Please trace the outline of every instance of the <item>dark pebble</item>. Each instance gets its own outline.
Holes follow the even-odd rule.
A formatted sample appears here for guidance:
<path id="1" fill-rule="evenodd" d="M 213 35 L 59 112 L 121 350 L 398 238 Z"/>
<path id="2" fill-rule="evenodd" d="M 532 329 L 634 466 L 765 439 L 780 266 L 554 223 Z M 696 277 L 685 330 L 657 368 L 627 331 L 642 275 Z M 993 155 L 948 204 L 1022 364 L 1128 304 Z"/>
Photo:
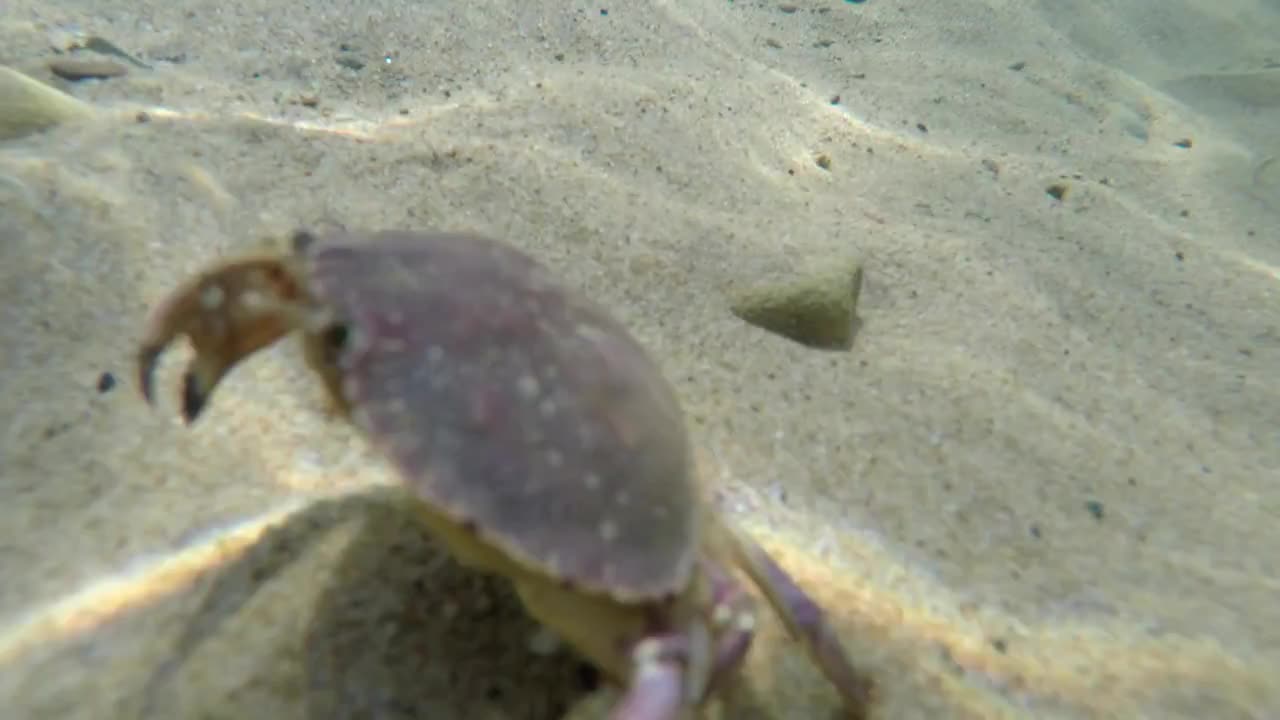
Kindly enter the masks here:
<path id="1" fill-rule="evenodd" d="M 61 78 L 72 81 L 77 81 L 87 79 L 102 79 L 122 76 L 128 73 L 127 66 L 109 59 L 93 58 L 62 57 L 53 59 L 48 62 L 49 69 L 56 75 Z"/>
<path id="2" fill-rule="evenodd" d="M 98 393 L 108 393 L 116 387 L 116 380 L 113 374 L 109 372 L 103 372 L 99 377 L 96 385 Z"/>

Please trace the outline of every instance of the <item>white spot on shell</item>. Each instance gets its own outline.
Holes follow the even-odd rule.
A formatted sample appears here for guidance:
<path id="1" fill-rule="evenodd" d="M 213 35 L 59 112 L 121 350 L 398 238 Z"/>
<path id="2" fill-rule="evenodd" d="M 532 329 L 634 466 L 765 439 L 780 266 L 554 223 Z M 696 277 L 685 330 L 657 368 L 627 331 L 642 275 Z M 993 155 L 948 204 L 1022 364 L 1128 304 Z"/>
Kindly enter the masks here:
<path id="1" fill-rule="evenodd" d="M 610 520 L 603 520 L 599 526 L 599 533 L 602 539 L 606 542 L 611 542 L 617 539 L 619 533 L 619 529 L 616 523 Z"/>
<path id="2" fill-rule="evenodd" d="M 431 345 L 427 351 L 427 359 L 430 364 L 438 364 L 443 361 L 445 353 L 443 348 L 438 345 Z"/>
<path id="3" fill-rule="evenodd" d="M 531 400 L 539 396 L 540 391 L 540 386 L 537 379 L 534 376 L 525 374 L 521 376 L 517 382 L 517 388 L 520 394 L 526 399 Z"/>
<path id="4" fill-rule="evenodd" d="M 737 615 L 737 627 L 739 631 L 749 633 L 755 631 L 757 624 L 755 614 L 744 612 Z"/>
<path id="5" fill-rule="evenodd" d="M 556 403 L 551 398 L 544 398 L 539 404 L 538 408 L 541 416 L 546 419 L 553 418 L 557 411 Z"/>
<path id="6" fill-rule="evenodd" d="M 596 473 L 588 473 L 584 478 L 584 485 L 590 490 L 598 490 L 601 486 L 601 479 Z"/>
<path id="7" fill-rule="evenodd" d="M 554 450 L 548 450 L 545 454 L 546 460 L 549 465 L 554 468 L 558 468 L 562 466 L 564 461 L 563 455 L 558 451 L 553 449 Z"/>
<path id="8" fill-rule="evenodd" d="M 221 307 L 225 299 L 225 292 L 219 285 L 211 284 L 203 289 L 200 294 L 200 303 L 203 309 L 208 310 L 215 310 Z"/>
<path id="9" fill-rule="evenodd" d="M 262 293 L 254 290 L 247 290 L 240 294 L 239 301 L 242 306 L 251 310 L 260 310 L 268 306 L 266 299 Z"/>
<path id="10" fill-rule="evenodd" d="M 616 503 L 620 506 L 626 506 L 630 504 L 631 500 L 631 496 L 627 491 L 623 490 L 618 492 L 615 497 Z"/>
<path id="11" fill-rule="evenodd" d="M 722 604 L 717 604 L 713 610 L 711 619 L 714 625 L 718 627 L 722 627 L 728 624 L 734 618 L 732 610 L 728 605 Z"/>

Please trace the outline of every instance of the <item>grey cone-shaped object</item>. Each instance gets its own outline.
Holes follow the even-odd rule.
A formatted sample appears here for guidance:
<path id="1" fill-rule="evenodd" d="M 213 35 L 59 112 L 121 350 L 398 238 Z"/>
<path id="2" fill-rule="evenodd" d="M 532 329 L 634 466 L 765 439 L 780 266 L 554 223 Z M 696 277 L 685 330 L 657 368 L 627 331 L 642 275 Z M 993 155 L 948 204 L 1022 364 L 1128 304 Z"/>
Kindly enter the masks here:
<path id="1" fill-rule="evenodd" d="M 851 345 L 857 324 L 856 307 L 862 280 L 862 269 L 854 260 L 842 260 L 823 269 L 759 284 L 736 292 L 731 299 L 731 308 L 735 315 L 749 323 L 807 346 L 824 349 L 846 349 Z"/>

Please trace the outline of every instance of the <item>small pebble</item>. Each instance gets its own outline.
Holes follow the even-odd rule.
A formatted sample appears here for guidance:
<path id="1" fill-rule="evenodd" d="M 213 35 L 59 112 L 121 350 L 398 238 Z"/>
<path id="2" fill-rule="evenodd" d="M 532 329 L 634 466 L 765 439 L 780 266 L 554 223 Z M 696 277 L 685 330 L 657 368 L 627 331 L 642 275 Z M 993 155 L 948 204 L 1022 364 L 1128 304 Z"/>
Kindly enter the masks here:
<path id="1" fill-rule="evenodd" d="M 99 377 L 96 385 L 98 393 L 107 393 L 116 387 L 116 380 L 111 372 L 103 372 Z"/>
<path id="2" fill-rule="evenodd" d="M 127 67 L 122 64 L 108 59 L 96 58 L 61 57 L 52 59 L 48 63 L 49 69 L 56 75 L 61 78 L 72 81 L 78 81 L 86 79 L 102 79 L 122 76 L 128 73 Z"/>

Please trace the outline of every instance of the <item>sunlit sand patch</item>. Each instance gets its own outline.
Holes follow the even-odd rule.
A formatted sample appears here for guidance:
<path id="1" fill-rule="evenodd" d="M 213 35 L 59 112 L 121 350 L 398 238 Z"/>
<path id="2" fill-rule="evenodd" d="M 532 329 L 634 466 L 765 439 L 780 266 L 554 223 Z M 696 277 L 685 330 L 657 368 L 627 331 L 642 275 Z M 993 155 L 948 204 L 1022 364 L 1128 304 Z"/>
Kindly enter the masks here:
<path id="1" fill-rule="evenodd" d="M 1224 255 L 1237 262 L 1247 269 L 1251 271 L 1259 273 L 1274 281 L 1280 282 L 1280 266 L 1270 264 L 1261 260 L 1250 257 L 1242 253 L 1236 252 L 1224 251 Z"/>
<path id="2" fill-rule="evenodd" d="M 773 530 L 747 512 L 739 520 L 817 600 L 833 613 L 842 635 L 870 628 L 873 634 L 895 638 L 920 651 L 907 659 L 914 671 L 928 678 L 928 686 L 946 695 L 951 704 L 987 718 L 1008 702 L 1009 694 L 1061 701 L 1104 714 L 1115 711 L 1120 703 L 1137 703 L 1152 693 L 1187 684 L 1216 690 L 1244 702 L 1266 697 L 1268 684 L 1264 674 L 1211 639 L 1168 635 L 1154 638 L 1121 618 L 1113 622 L 1089 624 L 1066 622 L 1029 626 L 1018 618 L 991 608 L 974 607 L 892 555 L 892 549 L 879 546 L 874 539 L 844 532 L 831 548 L 830 537 L 818 539 L 812 530 L 814 518 L 776 517 Z M 718 472 L 721 481 L 735 474 L 725 461 L 708 452 L 700 452 L 699 466 Z M 777 665 L 756 662 L 754 669 L 769 676 Z M 997 649 L 992 638 L 1006 637 L 1014 648 Z M 792 527 L 805 527 L 804 535 L 785 531 Z M 955 673 L 957 665 L 966 672 L 961 677 Z"/>
<path id="3" fill-rule="evenodd" d="M 135 116 L 139 110 L 151 118 L 172 121 L 207 122 L 234 120 L 244 120 L 258 122 L 272 126 L 365 141 L 379 140 L 380 131 L 418 125 L 462 109 L 470 113 L 502 109 L 502 105 L 494 101 L 479 97 L 467 99 L 466 103 L 459 101 L 439 103 L 416 109 L 410 116 L 395 115 L 379 120 L 339 113 L 335 117 L 321 121 L 293 119 L 252 111 L 241 111 L 225 114 L 219 114 L 190 110 L 182 110 L 160 106 L 131 108 L 128 113 Z"/>
<path id="4" fill-rule="evenodd" d="M 228 115 L 218 115 L 210 113 L 159 107 L 142 108 L 151 118 L 176 121 L 205 122 L 233 120 L 249 120 L 275 126 L 365 140 L 375 139 L 375 133 L 382 125 L 370 121 L 358 120 L 343 124 L 329 123 L 324 124 L 298 120 L 293 120 L 252 112 L 239 112 Z"/>
<path id="5" fill-rule="evenodd" d="M 798 544 L 779 533 L 746 525 L 790 573 L 842 619 L 839 625 L 871 626 L 931 650 L 931 658 L 939 648 L 957 665 L 984 683 L 959 682 L 950 666 L 936 662 L 922 662 L 915 667 L 951 696 L 952 702 L 974 709 L 1000 703 L 997 688 L 1006 688 L 1016 693 L 1063 700 L 1099 711 L 1114 709 L 1118 701 L 1188 682 L 1218 688 L 1242 699 L 1262 697 L 1267 679 L 1213 641 L 1171 636 L 1153 639 L 1120 623 L 1094 626 L 1067 624 L 1030 628 L 1009 617 L 966 617 L 955 598 L 944 588 L 936 587 L 884 557 L 869 552 L 859 556 L 878 566 L 865 577 L 895 577 L 895 588 L 856 584 L 797 548 Z M 993 646 L 983 625 L 1017 627 L 1017 652 L 1001 652 Z M 1108 691 L 1098 692 L 1104 681 Z"/>

